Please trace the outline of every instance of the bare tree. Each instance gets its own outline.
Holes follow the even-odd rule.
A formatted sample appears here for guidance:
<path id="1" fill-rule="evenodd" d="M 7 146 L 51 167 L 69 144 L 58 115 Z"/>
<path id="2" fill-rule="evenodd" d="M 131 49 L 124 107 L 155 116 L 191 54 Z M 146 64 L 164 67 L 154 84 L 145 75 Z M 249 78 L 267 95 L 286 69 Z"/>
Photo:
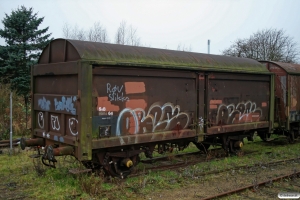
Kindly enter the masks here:
<path id="1" fill-rule="evenodd" d="M 192 50 L 192 46 L 191 45 L 188 47 L 186 47 L 184 43 L 182 46 L 180 42 L 177 47 L 177 50 L 180 51 L 186 51 L 191 52 Z"/>
<path id="2" fill-rule="evenodd" d="M 72 37 L 72 32 L 71 34 L 72 28 L 70 25 L 71 24 L 65 23 L 63 26 L 63 32 L 64 38 L 66 38 L 71 39 Z"/>
<path id="3" fill-rule="evenodd" d="M 126 30 L 127 25 L 125 21 L 122 21 L 120 24 L 120 25 L 117 30 L 117 32 L 115 38 L 115 43 L 118 44 L 123 44 L 123 45 L 127 44 L 127 39 L 126 34 L 127 30 Z"/>
<path id="4" fill-rule="evenodd" d="M 64 24 L 63 29 L 64 38 L 71 39 L 82 40 L 98 42 L 104 42 L 108 43 L 109 41 L 109 40 L 106 29 L 102 27 L 101 23 L 99 22 L 95 22 L 93 27 L 92 27 L 87 31 L 86 31 L 82 28 L 80 29 L 77 24 L 73 27 L 67 23 Z"/>
<path id="5" fill-rule="evenodd" d="M 128 28 L 126 21 L 122 21 L 120 24 L 119 28 L 117 30 L 115 37 L 115 43 L 118 44 L 129 45 L 136 46 L 140 46 L 140 39 L 137 35 L 137 30 L 135 27 L 134 29 L 132 25 L 131 24 Z"/>
<path id="6" fill-rule="evenodd" d="M 275 29 L 264 29 L 266 30 L 258 31 L 253 34 L 248 38 L 241 39 L 237 39 L 229 48 L 222 51 L 222 54 L 225 55 L 250 58 L 258 60 L 268 60 L 286 62 L 290 63 L 294 63 L 298 60 L 299 52 L 298 46 L 292 37 L 286 35 L 282 29 L 279 30 Z"/>
<path id="7" fill-rule="evenodd" d="M 179 43 L 177 47 L 177 50 L 180 51 L 181 49 L 181 43 Z"/>
<path id="8" fill-rule="evenodd" d="M 81 40 L 85 40 L 86 39 L 85 32 L 83 28 L 79 29 L 80 28 L 76 25 L 78 24 L 76 24 L 73 29 L 72 31 L 72 35 L 73 39 Z"/>
<path id="9" fill-rule="evenodd" d="M 134 46 L 140 46 L 140 39 L 137 35 L 137 29 L 134 29 L 131 24 L 130 27 L 128 29 L 128 44 Z"/>
<path id="10" fill-rule="evenodd" d="M 86 36 L 85 35 L 85 31 L 83 29 L 79 29 L 78 25 L 76 24 L 73 28 L 70 24 L 66 23 L 65 23 L 63 27 L 63 30 L 64 38 L 70 39 L 85 40 Z"/>
<path id="11" fill-rule="evenodd" d="M 95 22 L 93 27 L 91 27 L 87 33 L 87 39 L 88 41 L 101 42 L 109 42 L 108 39 L 107 32 L 105 28 L 103 28 L 100 22 Z"/>
<path id="12" fill-rule="evenodd" d="M 109 38 L 106 29 L 102 26 L 100 22 L 95 22 L 93 26 L 86 31 L 85 30 L 81 28 L 81 29 L 76 25 L 72 27 L 69 23 L 65 23 L 63 27 L 63 32 L 64 38 L 71 39 L 82 40 L 98 42 L 110 43 Z M 137 29 L 132 26 L 133 25 L 128 26 L 126 22 L 127 21 L 122 21 L 119 26 L 117 30 L 117 32 L 115 36 L 115 43 L 118 44 L 137 46 L 141 46 L 140 37 L 138 37 L 137 33 Z"/>

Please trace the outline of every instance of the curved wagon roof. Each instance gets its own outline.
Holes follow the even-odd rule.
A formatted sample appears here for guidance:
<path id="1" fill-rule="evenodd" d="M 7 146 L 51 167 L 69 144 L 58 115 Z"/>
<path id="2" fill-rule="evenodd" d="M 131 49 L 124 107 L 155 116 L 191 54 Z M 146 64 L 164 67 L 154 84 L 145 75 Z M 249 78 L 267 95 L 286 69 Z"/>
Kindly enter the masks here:
<path id="1" fill-rule="evenodd" d="M 280 62 L 270 61 L 259 61 L 262 63 L 271 63 L 276 65 L 281 68 L 289 74 L 296 75 L 300 75 L 300 66 L 299 64 L 287 63 Z"/>
<path id="2" fill-rule="evenodd" d="M 43 51 L 40 57 L 38 64 L 43 64 L 64 62 L 77 61 L 87 61 L 93 64 L 127 66 L 152 67 L 161 68 L 199 70 L 220 71 L 229 71 L 249 73 L 269 73 L 265 66 L 254 60 L 246 58 L 241 58 L 208 54 L 179 51 L 132 46 L 113 44 L 94 42 L 63 39 L 56 39 L 51 42 Z"/>

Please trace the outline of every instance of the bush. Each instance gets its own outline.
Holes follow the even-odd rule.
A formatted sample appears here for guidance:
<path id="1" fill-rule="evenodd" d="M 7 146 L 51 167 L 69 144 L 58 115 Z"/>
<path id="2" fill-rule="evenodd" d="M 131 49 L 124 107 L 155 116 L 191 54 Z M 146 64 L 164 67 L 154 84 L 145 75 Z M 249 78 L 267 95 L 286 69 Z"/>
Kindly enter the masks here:
<path id="1" fill-rule="evenodd" d="M 13 93 L 13 135 L 19 135 L 17 136 L 26 135 L 31 131 L 27 130 L 26 129 L 26 123 L 27 123 L 27 129 L 30 128 L 30 114 L 28 114 L 28 118 L 27 122 L 26 121 L 26 110 L 24 98 L 19 96 L 14 92 Z M 9 85 L 0 84 L 0 139 L 9 139 L 10 127 L 10 90 Z M 28 106 L 28 113 L 30 113 L 30 103 Z"/>

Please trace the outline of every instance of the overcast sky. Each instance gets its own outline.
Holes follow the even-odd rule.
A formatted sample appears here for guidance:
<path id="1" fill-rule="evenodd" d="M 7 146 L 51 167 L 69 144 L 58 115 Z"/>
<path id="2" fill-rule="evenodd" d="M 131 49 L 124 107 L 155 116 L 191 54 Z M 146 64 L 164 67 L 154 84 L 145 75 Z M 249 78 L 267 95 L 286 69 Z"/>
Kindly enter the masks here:
<path id="1" fill-rule="evenodd" d="M 221 54 L 222 50 L 228 47 L 238 38 L 244 38 L 259 30 L 270 28 L 282 29 L 300 45 L 300 0 L 83 0 L 0 0 L 0 19 L 4 19 L 5 13 L 9 14 L 20 6 L 33 7 L 34 12 L 38 12 L 38 17 L 45 17 L 41 27 L 42 28 L 49 26 L 49 31 L 55 39 L 63 37 L 62 27 L 66 23 L 73 25 L 77 24 L 81 28 L 87 29 L 93 26 L 94 22 L 100 21 L 107 30 L 110 41 L 114 43 L 115 33 L 121 21 L 125 21 L 135 27 L 143 45 L 158 48 L 177 49 L 178 44 L 184 45 L 189 48 L 191 46 L 193 52 L 207 53 L 207 39 L 211 40 L 210 54 Z M 4 39 L 0 39 L 0 45 L 5 45 Z M 3 26 L 1 21 L 0 27 L 2 30 Z"/>

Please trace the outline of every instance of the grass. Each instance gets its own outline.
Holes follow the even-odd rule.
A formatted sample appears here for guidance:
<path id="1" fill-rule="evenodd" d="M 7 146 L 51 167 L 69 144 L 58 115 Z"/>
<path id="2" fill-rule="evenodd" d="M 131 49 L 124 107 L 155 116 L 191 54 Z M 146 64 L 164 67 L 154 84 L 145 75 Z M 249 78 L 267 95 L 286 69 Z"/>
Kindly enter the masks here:
<path id="1" fill-rule="evenodd" d="M 261 140 L 256 138 L 255 142 L 245 142 L 244 151 L 256 151 L 256 153 L 242 156 L 233 156 L 220 160 L 214 160 L 189 166 L 178 170 L 170 170 L 155 172 L 149 171 L 143 176 L 128 178 L 125 180 L 114 179 L 106 180 L 102 174 L 83 174 L 75 176 L 69 173 L 69 169 L 82 167 L 78 162 L 70 157 L 59 157 L 56 169 L 47 168 L 41 164 L 39 160 L 27 157 L 35 152 L 29 151 L 22 151 L 17 148 L 12 156 L 6 150 L 0 155 L 0 177 L 5 186 L 7 194 L 16 198 L 16 195 L 27 197 L 24 199 L 122 199 L 144 199 L 147 195 L 155 193 L 162 194 L 166 191 L 170 191 L 179 189 L 188 185 L 203 185 L 205 180 L 213 177 L 203 177 L 203 172 L 227 169 L 233 167 L 247 165 L 251 165 L 296 157 L 300 157 L 299 149 L 300 144 L 294 144 L 288 145 L 281 141 L 268 144 L 259 141 Z M 136 166 L 143 170 L 144 164 L 141 164 Z M 191 144 L 189 151 L 194 148 Z M 236 170 L 234 173 L 243 173 Z"/>

